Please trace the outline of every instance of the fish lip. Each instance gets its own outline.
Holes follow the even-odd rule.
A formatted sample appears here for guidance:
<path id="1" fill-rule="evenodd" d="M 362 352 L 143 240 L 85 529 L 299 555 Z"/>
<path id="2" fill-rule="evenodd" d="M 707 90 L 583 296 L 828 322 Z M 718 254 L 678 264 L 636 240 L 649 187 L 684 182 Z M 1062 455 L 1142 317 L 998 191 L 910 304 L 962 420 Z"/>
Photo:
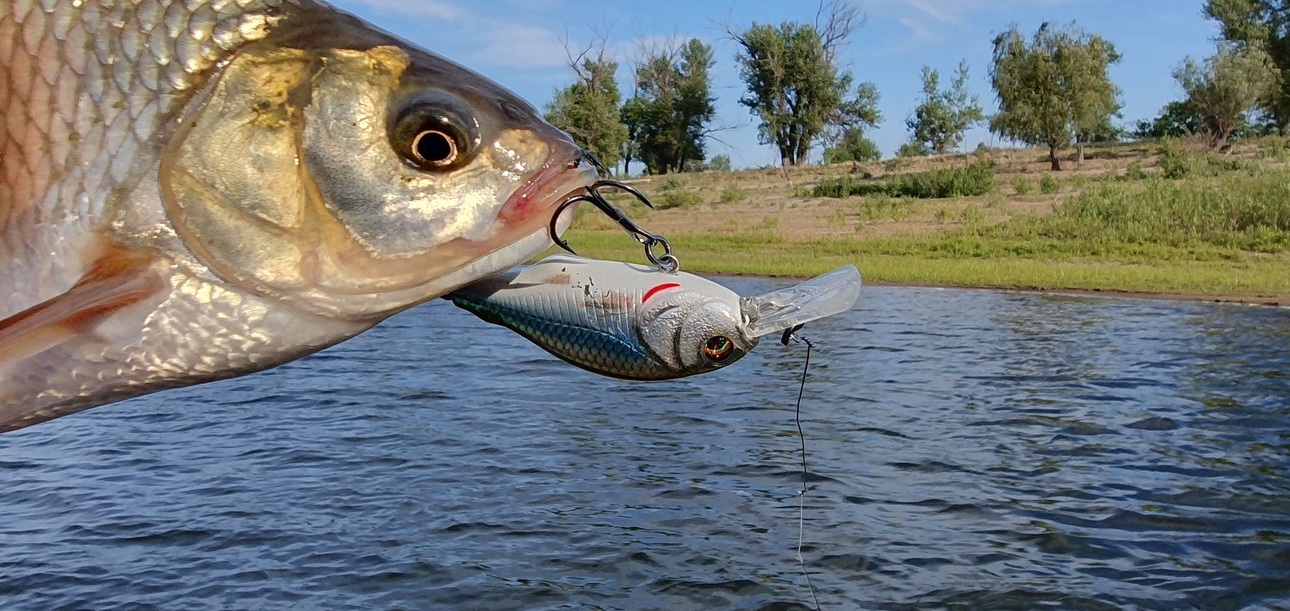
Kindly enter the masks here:
<path id="1" fill-rule="evenodd" d="M 577 153 L 566 155 L 551 154 L 542 169 L 511 195 L 503 205 L 498 218 L 507 223 L 521 223 L 529 220 L 584 192 L 600 178 L 598 170 L 591 164 L 579 163 L 584 154 L 580 149 Z"/>

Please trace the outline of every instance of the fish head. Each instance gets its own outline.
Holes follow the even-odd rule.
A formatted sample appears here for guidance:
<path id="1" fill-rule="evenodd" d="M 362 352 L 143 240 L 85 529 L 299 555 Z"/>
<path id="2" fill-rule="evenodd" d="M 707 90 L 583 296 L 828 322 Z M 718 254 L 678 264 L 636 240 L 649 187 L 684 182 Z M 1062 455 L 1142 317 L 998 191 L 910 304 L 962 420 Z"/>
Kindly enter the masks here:
<path id="1" fill-rule="evenodd" d="M 372 321 L 530 259 L 550 245 L 548 225 L 557 205 L 597 180 L 599 172 L 567 135 L 546 123 L 535 108 L 500 86 L 448 60 L 371 29 L 354 27 L 347 16 L 338 15 L 298 31 L 276 34 L 272 45 L 250 46 L 234 56 L 202 94 L 200 106 L 184 118 L 164 156 L 160 176 L 165 212 L 188 252 L 225 283 L 325 318 Z"/>
<path id="2" fill-rule="evenodd" d="M 758 338 L 747 333 L 739 295 L 726 287 L 701 277 L 681 272 L 675 272 L 644 291 L 638 334 L 653 355 L 676 377 L 706 373 L 732 364 L 747 355 L 757 344 Z"/>

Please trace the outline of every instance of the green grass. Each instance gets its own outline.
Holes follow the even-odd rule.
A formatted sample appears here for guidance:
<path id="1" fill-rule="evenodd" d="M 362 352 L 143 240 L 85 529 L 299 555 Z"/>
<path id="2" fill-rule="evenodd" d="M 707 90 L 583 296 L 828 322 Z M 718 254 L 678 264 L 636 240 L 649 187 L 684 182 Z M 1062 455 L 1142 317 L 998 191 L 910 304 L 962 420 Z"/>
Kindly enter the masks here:
<path id="1" fill-rule="evenodd" d="M 1006 224 L 980 229 L 977 233 L 981 238 L 1031 240 L 1040 239 L 1081 244 L 1092 254 L 1129 250 L 1142 245 L 1165 246 L 1180 250 L 1214 248 L 1267 253 L 1290 253 L 1290 172 L 1280 171 L 1261 174 L 1255 177 L 1228 175 L 1215 179 L 1195 179 L 1182 182 L 1150 178 L 1137 186 L 1120 183 L 1105 183 L 1090 188 L 1078 196 L 1057 206 L 1052 213 L 1044 217 L 1019 219 Z"/>
<path id="2" fill-rule="evenodd" d="M 856 264 L 869 280 L 941 285 L 1163 293 L 1236 298 L 1290 299 L 1290 170 L 1256 159 L 1188 154 L 1177 141 L 1164 141 L 1160 172 L 1147 172 L 1140 163 L 1130 163 L 1122 177 L 1112 170 L 1100 179 L 1074 176 L 1059 182 L 1046 174 L 1038 186 L 1047 193 L 1065 185 L 1073 194 L 1040 216 L 1019 215 L 1002 222 L 990 220 L 1006 201 L 1003 194 L 960 202 L 929 202 L 890 186 L 904 180 L 914 191 L 964 183 L 962 168 L 898 176 L 882 181 L 861 181 L 848 177 L 825 183 L 849 191 L 852 185 L 887 185 L 870 196 L 839 202 L 825 221 L 830 227 L 854 226 L 858 236 L 792 238 L 791 223 L 783 230 L 772 217 L 757 225 L 734 222 L 722 229 L 669 236 L 686 270 L 704 273 L 792 276 L 813 276 L 846 264 Z M 567 236 L 576 249 L 590 256 L 644 262 L 640 246 L 608 223 L 586 225 Z M 884 237 L 865 236 L 868 225 L 932 213 L 945 229 L 915 228 Z M 1009 179 L 1015 192 L 1028 192 L 1035 184 L 1018 173 Z M 659 192 L 684 193 L 679 184 L 668 182 Z M 1290 156 L 1279 150 L 1264 157 Z"/>
<path id="3" fill-rule="evenodd" d="M 1084 248 L 1061 243 L 979 240 L 961 236 L 938 238 L 934 236 L 867 240 L 834 240 L 790 241 L 766 232 L 741 234 L 669 236 L 685 270 L 697 273 L 807 277 L 817 275 L 847 264 L 855 264 L 869 281 L 938 285 L 1057 290 L 1075 290 L 1194 294 L 1241 298 L 1290 296 L 1290 256 L 1258 256 L 1218 249 L 1198 252 L 1161 247 L 1137 248 L 1095 255 L 1083 254 Z M 645 263 L 642 248 L 625 235 L 615 232 L 572 232 L 565 237 L 585 256 Z"/>

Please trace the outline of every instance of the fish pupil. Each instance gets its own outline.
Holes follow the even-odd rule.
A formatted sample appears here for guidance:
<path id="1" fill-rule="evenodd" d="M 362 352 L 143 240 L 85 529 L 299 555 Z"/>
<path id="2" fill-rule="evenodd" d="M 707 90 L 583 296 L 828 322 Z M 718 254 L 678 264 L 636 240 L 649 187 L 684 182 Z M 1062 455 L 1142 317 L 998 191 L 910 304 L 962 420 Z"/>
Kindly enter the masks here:
<path id="1" fill-rule="evenodd" d="M 440 130 L 428 130 L 420 133 L 415 137 L 412 147 L 413 153 L 417 161 L 422 164 L 436 166 L 449 165 L 457 158 L 457 148 L 455 140 Z"/>

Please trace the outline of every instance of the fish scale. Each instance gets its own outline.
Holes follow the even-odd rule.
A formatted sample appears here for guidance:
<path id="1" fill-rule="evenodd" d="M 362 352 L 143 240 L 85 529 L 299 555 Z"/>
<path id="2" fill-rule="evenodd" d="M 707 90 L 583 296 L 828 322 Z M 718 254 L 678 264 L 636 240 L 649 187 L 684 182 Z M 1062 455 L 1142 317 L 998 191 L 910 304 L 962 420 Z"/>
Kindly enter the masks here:
<path id="1" fill-rule="evenodd" d="M 81 0 L 21 0 L 0 5 L 0 99 L 7 100 L 4 129 L 0 131 L 0 172 L 9 188 L 0 191 L 0 260 L 16 261 L 18 265 L 0 268 L 0 285 L 38 287 L 38 292 L 0 294 L 0 319 L 64 292 L 85 271 L 73 253 L 81 249 L 89 233 L 115 218 L 107 212 L 138 177 L 138 169 L 155 167 L 171 118 L 188 100 L 204 73 L 241 45 L 267 36 L 265 12 L 282 4 L 275 0 L 200 2 Z M 48 267 L 30 268 L 22 263 L 34 260 L 49 263 Z M 176 49 L 195 48 L 179 61 Z M 33 255 L 47 252 L 62 255 L 48 258 Z M 190 12 L 192 5 L 206 9 L 199 13 Z"/>
<path id="2" fill-rule="evenodd" d="M 555 207 L 596 180 L 596 174 L 569 136 L 547 124 L 533 107 L 484 77 L 312 0 L 6 0 L 0 11 L 0 245 L 0 432 L 157 390 L 246 374 L 290 361 L 354 336 L 395 312 L 523 262 L 551 244 L 546 229 Z M 399 137 L 448 129 L 459 142 L 453 165 L 418 165 L 413 148 Z M 393 122 L 408 122 L 404 131 L 386 131 Z"/>

